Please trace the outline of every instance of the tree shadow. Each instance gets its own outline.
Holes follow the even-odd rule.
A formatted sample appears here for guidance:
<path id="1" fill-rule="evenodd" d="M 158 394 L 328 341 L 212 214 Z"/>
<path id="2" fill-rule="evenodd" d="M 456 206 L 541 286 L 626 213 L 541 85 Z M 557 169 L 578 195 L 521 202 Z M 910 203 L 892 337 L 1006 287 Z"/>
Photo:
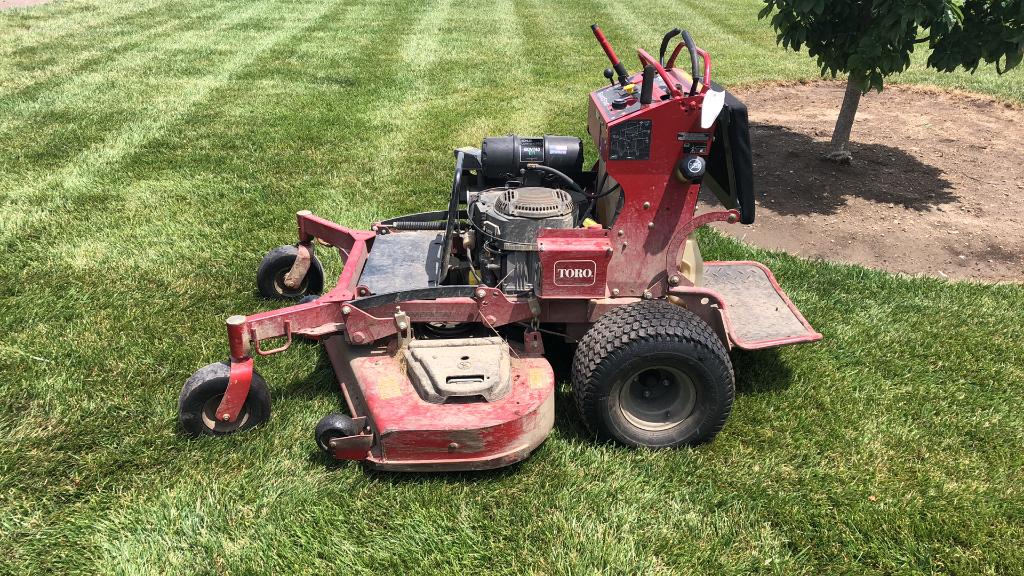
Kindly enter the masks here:
<path id="1" fill-rule="evenodd" d="M 915 211 L 926 211 L 957 199 L 941 168 L 926 164 L 899 148 L 885 145 L 850 142 L 853 164 L 843 165 L 834 163 L 823 158 L 830 150 L 829 142 L 777 125 L 754 123 L 750 126 L 753 155 L 755 195 L 761 206 L 783 215 L 828 215 L 837 213 L 852 197 L 879 203 L 898 204 Z M 713 195 L 705 192 L 704 199 L 710 203 L 717 203 Z"/>

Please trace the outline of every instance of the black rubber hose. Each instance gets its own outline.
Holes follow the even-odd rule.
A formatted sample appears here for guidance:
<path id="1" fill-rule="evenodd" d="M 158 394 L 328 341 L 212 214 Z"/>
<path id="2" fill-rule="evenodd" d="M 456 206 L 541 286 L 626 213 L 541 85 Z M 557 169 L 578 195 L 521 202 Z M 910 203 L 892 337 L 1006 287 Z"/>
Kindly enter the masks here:
<path id="1" fill-rule="evenodd" d="M 620 189 L 619 183 L 616 183 L 615 185 L 607 190 L 592 196 L 587 196 L 588 199 L 596 200 L 604 197 Z"/>
<path id="2" fill-rule="evenodd" d="M 582 195 L 586 195 L 582 188 L 570 177 L 564 173 L 554 168 L 545 165 L 537 164 L 527 164 L 527 169 L 545 172 L 556 176 L 562 180 L 574 191 Z"/>
<path id="3" fill-rule="evenodd" d="M 596 206 L 596 201 L 620 189 L 620 186 L 617 182 L 614 186 L 603 192 L 593 196 L 587 196 L 589 203 L 587 208 L 580 219 L 581 222 L 592 215 L 593 210 Z"/>

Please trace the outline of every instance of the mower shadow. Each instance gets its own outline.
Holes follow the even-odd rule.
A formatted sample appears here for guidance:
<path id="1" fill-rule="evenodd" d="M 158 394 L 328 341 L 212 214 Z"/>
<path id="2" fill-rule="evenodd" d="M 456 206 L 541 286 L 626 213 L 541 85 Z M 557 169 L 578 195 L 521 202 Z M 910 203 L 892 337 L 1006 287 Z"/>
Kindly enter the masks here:
<path id="1" fill-rule="evenodd" d="M 829 143 L 778 125 L 753 123 L 751 127 L 755 190 L 758 200 L 767 208 L 782 215 L 828 215 L 837 213 L 851 198 L 860 198 L 871 202 L 902 205 L 909 210 L 925 211 L 957 199 L 941 168 L 923 163 L 905 151 L 893 146 L 852 142 L 850 148 L 855 161 L 849 165 L 836 164 L 823 158 L 830 150 Z M 712 194 L 703 194 L 703 201 L 716 202 Z"/>
<path id="2" fill-rule="evenodd" d="M 791 382 L 791 370 L 787 363 L 780 358 L 778 349 L 747 351 L 736 349 L 730 354 L 735 374 L 735 391 L 737 396 L 749 394 L 769 394 L 787 389 Z M 545 338 L 546 355 L 553 368 L 556 380 L 555 427 L 564 439 L 574 443 L 589 443 L 598 442 L 579 421 L 571 388 L 571 365 L 575 347 L 563 342 L 550 342 Z"/>
<path id="3" fill-rule="evenodd" d="M 308 346 L 317 348 L 317 361 L 314 369 L 304 376 L 294 379 L 282 390 L 282 394 L 292 398 L 307 399 L 321 398 L 326 393 L 336 394 L 338 410 L 344 412 L 348 412 L 338 385 L 333 368 L 327 355 L 319 342 L 302 338 L 298 338 L 292 346 Z"/>
<path id="4" fill-rule="evenodd" d="M 789 365 L 780 358 L 778 348 L 754 351 L 734 350 L 731 355 L 735 376 L 735 388 L 737 396 L 772 393 L 785 390 L 790 386 L 792 373 Z"/>

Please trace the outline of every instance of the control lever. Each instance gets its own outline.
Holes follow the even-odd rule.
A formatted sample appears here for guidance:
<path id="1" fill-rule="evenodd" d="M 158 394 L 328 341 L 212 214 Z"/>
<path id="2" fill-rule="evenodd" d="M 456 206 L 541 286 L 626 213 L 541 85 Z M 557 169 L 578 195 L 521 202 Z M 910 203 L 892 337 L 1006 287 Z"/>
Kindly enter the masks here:
<path id="1" fill-rule="evenodd" d="M 614 86 L 614 82 L 613 78 L 614 74 L 613 70 L 610 68 L 606 68 L 603 73 L 604 77 L 610 82 L 610 85 Z"/>
<path id="2" fill-rule="evenodd" d="M 688 32 L 684 30 L 681 33 L 688 52 L 691 63 L 691 74 L 692 82 L 689 96 L 693 97 L 696 93 L 698 83 L 703 82 L 703 77 L 700 73 L 697 62 L 698 56 L 696 46 Z"/>
<path id="3" fill-rule="evenodd" d="M 651 103 L 655 75 L 657 74 L 656 68 L 652 65 L 646 65 L 643 70 L 643 77 L 639 101 L 641 105 L 647 105 Z"/>
<path id="4" fill-rule="evenodd" d="M 592 24 L 591 28 L 594 34 L 605 53 L 611 63 L 614 70 L 618 75 L 618 79 L 621 86 L 626 86 L 629 82 L 629 72 L 618 58 L 610 44 L 597 24 Z"/>

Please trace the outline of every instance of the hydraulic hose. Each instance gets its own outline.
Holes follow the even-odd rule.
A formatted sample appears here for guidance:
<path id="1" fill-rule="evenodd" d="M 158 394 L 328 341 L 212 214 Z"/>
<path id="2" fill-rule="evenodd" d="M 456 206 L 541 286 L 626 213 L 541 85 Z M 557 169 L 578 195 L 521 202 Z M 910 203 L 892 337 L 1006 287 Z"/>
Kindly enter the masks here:
<path id="1" fill-rule="evenodd" d="M 664 67 L 665 63 L 664 57 L 666 53 L 669 41 L 675 36 L 680 34 L 681 30 L 678 28 L 674 28 L 667 33 L 666 33 L 662 40 L 660 47 L 659 54 L 659 61 Z"/>
<path id="2" fill-rule="evenodd" d="M 564 181 L 573 191 L 582 195 L 586 195 L 582 188 L 570 177 L 564 173 L 554 168 L 545 165 L 537 164 L 527 164 L 527 169 L 545 172 L 553 175 Z"/>
<path id="3" fill-rule="evenodd" d="M 688 51 L 691 64 L 691 73 L 692 83 L 689 95 L 692 97 L 696 94 L 698 83 L 702 81 L 703 77 L 699 71 L 697 61 L 698 56 L 696 46 L 689 33 L 685 30 L 681 32 L 683 40 Z"/>

